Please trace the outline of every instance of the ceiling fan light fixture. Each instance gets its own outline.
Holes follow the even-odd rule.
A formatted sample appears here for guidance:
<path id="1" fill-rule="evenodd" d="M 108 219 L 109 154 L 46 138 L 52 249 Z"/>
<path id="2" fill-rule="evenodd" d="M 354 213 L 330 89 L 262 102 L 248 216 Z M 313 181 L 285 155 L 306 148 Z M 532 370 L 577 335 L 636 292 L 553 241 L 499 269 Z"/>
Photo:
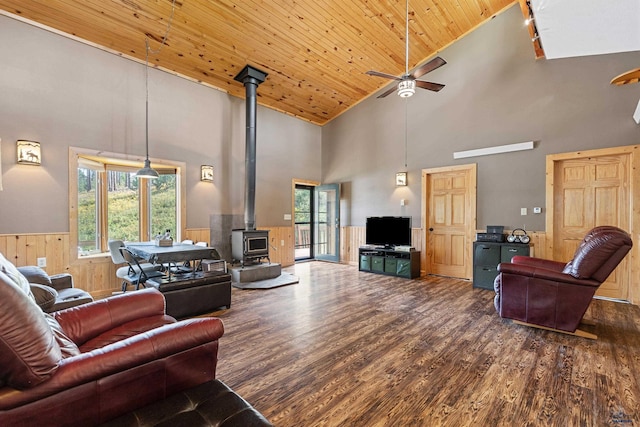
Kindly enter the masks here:
<path id="1" fill-rule="evenodd" d="M 415 94 L 415 89 L 416 85 L 415 80 L 402 80 L 398 85 L 398 90 L 397 92 L 400 97 L 405 98 L 410 97 Z"/>

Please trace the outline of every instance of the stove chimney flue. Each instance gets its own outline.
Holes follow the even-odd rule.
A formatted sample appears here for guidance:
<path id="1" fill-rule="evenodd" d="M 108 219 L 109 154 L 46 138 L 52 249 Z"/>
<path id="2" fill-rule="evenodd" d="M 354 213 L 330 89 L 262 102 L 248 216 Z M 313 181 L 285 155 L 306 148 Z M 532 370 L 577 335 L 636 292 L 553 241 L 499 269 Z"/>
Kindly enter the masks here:
<path id="1" fill-rule="evenodd" d="M 244 217 L 246 230 L 255 230 L 255 199 L 256 177 L 256 142 L 257 88 L 266 78 L 268 74 L 253 67 L 246 65 L 233 79 L 244 84 L 246 92 L 246 138 L 245 161 L 246 178 L 245 185 L 245 208 Z"/>

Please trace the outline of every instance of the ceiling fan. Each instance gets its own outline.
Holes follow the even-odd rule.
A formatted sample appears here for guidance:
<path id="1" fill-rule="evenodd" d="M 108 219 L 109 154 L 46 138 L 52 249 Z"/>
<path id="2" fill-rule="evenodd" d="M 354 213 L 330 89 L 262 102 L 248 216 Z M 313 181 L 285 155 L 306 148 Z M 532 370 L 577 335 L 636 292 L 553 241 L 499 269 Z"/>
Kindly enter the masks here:
<path id="1" fill-rule="evenodd" d="M 637 68 L 624 73 L 612 79 L 610 83 L 616 85 L 623 85 L 633 83 L 638 83 L 640 80 L 640 68 Z"/>
<path id="2" fill-rule="evenodd" d="M 416 86 L 425 89 L 437 92 L 441 90 L 445 85 L 416 79 L 446 64 L 446 61 L 439 57 L 433 59 L 410 73 L 408 69 L 409 53 L 409 1 L 406 2 L 406 34 L 405 39 L 406 43 L 405 52 L 405 74 L 399 77 L 381 72 L 370 70 L 365 73 L 372 76 L 382 77 L 393 80 L 399 81 L 398 85 L 391 88 L 376 98 L 382 98 L 387 96 L 397 90 L 398 95 L 404 98 L 412 96 L 415 92 Z"/>

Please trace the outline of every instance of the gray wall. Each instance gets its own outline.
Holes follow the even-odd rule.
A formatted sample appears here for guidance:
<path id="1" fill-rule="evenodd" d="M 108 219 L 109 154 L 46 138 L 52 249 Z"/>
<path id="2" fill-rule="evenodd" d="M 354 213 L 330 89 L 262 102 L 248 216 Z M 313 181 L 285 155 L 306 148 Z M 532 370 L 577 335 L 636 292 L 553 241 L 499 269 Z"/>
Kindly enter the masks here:
<path id="1" fill-rule="evenodd" d="M 473 163 L 478 165 L 477 222 L 479 230 L 488 225 L 503 225 L 509 228 L 526 226 L 528 230 L 545 231 L 545 158 L 547 154 L 635 144 L 640 143 L 640 127 L 631 119 L 640 95 L 640 85 L 613 86 L 608 83 L 614 76 L 638 66 L 638 52 L 553 60 L 535 60 L 532 45 L 517 4 L 439 54 L 449 63 L 423 78 L 447 85 L 440 93 L 434 93 L 418 89 L 416 95 L 404 101 L 394 94 L 382 99 L 371 97 L 323 127 L 323 181 L 343 183 L 342 225 L 364 225 L 367 215 L 411 215 L 415 227 L 420 225 L 421 169 Z M 456 160 L 452 152 L 516 143 L 535 140 L 535 150 Z M 408 187 L 395 188 L 395 172 L 405 170 L 405 107 L 408 113 Z M 543 207 L 543 214 L 533 215 L 532 207 Z M 520 207 L 528 207 L 528 216 L 520 216 Z M 405 207 L 400 206 L 400 199 L 408 200 Z"/>
<path id="2" fill-rule="evenodd" d="M 0 127 L 3 189 L 0 193 L 0 233 L 59 232 L 69 231 L 68 204 L 68 147 L 72 146 L 126 154 L 144 156 L 144 111 L 145 106 L 144 65 L 120 57 L 0 15 L 0 54 L 3 59 L 0 68 Z M 187 214 L 186 223 L 188 228 L 207 228 L 212 215 L 244 213 L 244 191 L 245 101 L 155 69 L 149 69 L 149 115 L 150 157 L 186 162 Z M 290 224 L 283 220 L 283 214 L 291 212 L 291 178 L 320 180 L 321 128 L 275 111 L 258 107 L 256 218 L 259 226 L 280 226 Z M 42 142 L 43 167 L 16 165 L 15 142 L 18 138 Z M 199 178 L 201 164 L 214 164 L 214 184 L 202 183 Z"/>
<path id="3" fill-rule="evenodd" d="M 415 225 L 420 224 L 421 169 L 468 163 L 478 164 L 478 228 L 497 223 L 510 228 L 525 225 L 528 230 L 545 230 L 544 215 L 532 215 L 533 206 L 544 206 L 545 158 L 547 154 L 640 143 L 640 130 L 631 117 L 640 96 L 640 85 L 610 86 L 609 79 L 638 65 L 638 52 L 546 61 L 534 59 L 532 47 L 517 4 L 439 54 L 449 63 L 425 77 L 447 85 L 439 94 L 420 90 L 406 102 L 393 95 L 383 99 L 369 98 L 322 128 L 259 106 L 256 220 L 259 226 L 287 226 L 282 215 L 291 211 L 291 178 L 343 183 L 342 225 L 363 225 L 369 215 L 411 215 Z M 0 132 L 4 191 L 0 191 L 0 233 L 57 232 L 68 231 L 67 147 L 74 146 L 144 156 L 144 66 L 0 15 Z M 208 228 L 211 216 L 243 214 L 245 109 L 243 100 L 151 68 L 150 73 L 150 156 L 185 162 L 187 166 L 187 227 Z M 453 161 L 452 152 L 536 140 L 535 150 Z M 42 142 L 43 164 L 40 168 L 15 164 L 15 140 L 30 139 Z M 407 107 L 409 187 L 394 187 L 395 172 L 405 170 L 404 128 Z M 199 182 L 199 165 L 214 164 L 216 181 L 213 185 Z M 527 217 L 519 216 L 521 206 L 530 209 Z"/>

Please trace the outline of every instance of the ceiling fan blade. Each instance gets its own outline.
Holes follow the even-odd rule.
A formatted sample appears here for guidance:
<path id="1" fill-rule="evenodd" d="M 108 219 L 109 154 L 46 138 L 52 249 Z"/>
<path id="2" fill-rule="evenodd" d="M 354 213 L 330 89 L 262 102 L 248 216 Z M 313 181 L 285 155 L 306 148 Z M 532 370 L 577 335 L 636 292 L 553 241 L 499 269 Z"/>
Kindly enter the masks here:
<path id="1" fill-rule="evenodd" d="M 640 81 L 640 68 L 637 68 L 624 73 L 612 79 L 610 83 L 617 85 L 622 85 L 632 83 L 636 83 Z"/>
<path id="2" fill-rule="evenodd" d="M 394 80 L 402 80 L 399 77 L 384 73 L 376 71 L 371 70 L 364 73 L 373 76 L 381 77 Z"/>
<path id="3" fill-rule="evenodd" d="M 418 78 L 425 74 L 434 70 L 446 64 L 446 61 L 439 57 L 437 57 L 418 68 L 411 74 L 414 78 Z"/>
<path id="4" fill-rule="evenodd" d="M 388 90 L 377 97 L 378 98 L 383 98 L 396 91 L 397 91 L 397 86 L 394 85 Z"/>
<path id="5" fill-rule="evenodd" d="M 446 85 L 442 84 L 435 83 L 424 81 L 416 80 L 415 82 L 417 87 L 418 87 L 436 92 L 440 91 Z"/>

